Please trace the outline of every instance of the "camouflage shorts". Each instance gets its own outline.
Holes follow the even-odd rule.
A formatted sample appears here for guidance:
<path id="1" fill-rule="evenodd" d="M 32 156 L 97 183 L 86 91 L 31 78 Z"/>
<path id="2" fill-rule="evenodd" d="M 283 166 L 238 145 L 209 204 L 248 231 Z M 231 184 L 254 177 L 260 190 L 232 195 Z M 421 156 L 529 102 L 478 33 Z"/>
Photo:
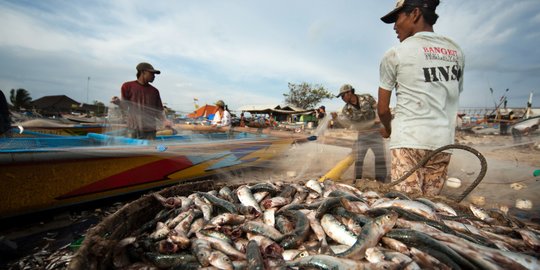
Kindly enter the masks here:
<path id="1" fill-rule="evenodd" d="M 398 190 L 406 192 L 420 192 L 426 195 L 438 195 L 443 187 L 445 181 L 447 177 L 448 166 L 450 161 L 451 155 L 450 153 L 441 152 L 433 157 L 422 167 L 417 170 L 404 181 L 396 186 Z M 396 149 L 391 149 L 391 175 L 392 181 L 395 181 L 408 172 L 420 162 L 423 157 L 433 151 L 429 150 L 407 148 L 400 148 Z"/>

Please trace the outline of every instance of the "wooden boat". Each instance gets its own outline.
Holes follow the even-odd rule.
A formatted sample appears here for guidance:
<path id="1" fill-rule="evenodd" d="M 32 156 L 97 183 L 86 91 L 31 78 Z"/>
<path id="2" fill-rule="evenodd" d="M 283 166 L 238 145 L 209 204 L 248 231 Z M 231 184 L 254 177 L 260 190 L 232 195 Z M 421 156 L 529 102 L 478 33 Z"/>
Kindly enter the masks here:
<path id="1" fill-rule="evenodd" d="M 29 138 L 0 138 L 0 219 L 37 211 L 71 205 L 175 184 L 187 180 L 205 177 L 223 172 L 261 165 L 286 150 L 294 142 L 303 141 L 307 138 L 293 137 L 281 137 L 232 132 L 220 132 L 216 133 L 167 136 L 158 136 L 155 141 L 141 140 L 90 133 L 85 136 L 57 136 Z"/>
<path id="2" fill-rule="evenodd" d="M 117 133 L 125 130 L 125 125 L 94 124 L 65 124 L 67 125 L 47 126 L 28 126 L 12 127 L 12 133 L 13 137 L 34 137 L 51 136 L 49 135 L 58 136 L 84 136 L 89 133 L 93 133 L 108 134 Z"/>

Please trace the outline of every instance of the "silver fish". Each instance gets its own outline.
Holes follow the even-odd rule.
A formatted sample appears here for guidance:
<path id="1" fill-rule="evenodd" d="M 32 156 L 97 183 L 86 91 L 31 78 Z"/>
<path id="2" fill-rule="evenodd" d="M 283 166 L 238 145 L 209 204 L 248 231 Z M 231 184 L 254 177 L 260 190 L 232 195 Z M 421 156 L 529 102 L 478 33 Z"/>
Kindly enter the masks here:
<path id="1" fill-rule="evenodd" d="M 328 237 L 339 243 L 344 245 L 353 246 L 357 240 L 357 236 L 356 236 L 351 232 L 340 222 L 330 214 L 324 214 L 321 220 L 321 225 Z"/>
<path id="2" fill-rule="evenodd" d="M 234 268 L 232 262 L 228 256 L 222 252 L 218 250 L 215 250 L 211 252 L 209 257 L 208 258 L 210 264 L 220 269 L 227 270 L 233 270 Z"/>
<path id="3" fill-rule="evenodd" d="M 242 253 L 229 243 L 220 239 L 215 238 L 206 236 L 199 232 L 195 234 L 197 237 L 208 241 L 214 249 L 221 251 L 226 254 L 234 257 L 240 259 L 245 259 L 246 257 L 244 253 Z"/>
<path id="4" fill-rule="evenodd" d="M 332 256 L 326 255 L 312 255 L 290 261 L 285 264 L 290 267 L 298 267 L 302 269 L 310 268 L 315 267 L 318 269 L 348 269 L 352 270 L 371 269 L 397 269 L 398 265 L 392 262 L 382 262 L 375 264 L 368 263 L 344 258 L 340 258 Z"/>
<path id="5" fill-rule="evenodd" d="M 392 211 L 390 213 L 380 216 L 368 223 L 363 226 L 361 234 L 357 238 L 354 244 L 350 249 L 345 252 L 335 255 L 341 257 L 358 260 L 364 258 L 366 249 L 373 246 L 377 245 L 380 239 L 389 231 L 393 228 L 395 224 L 398 217 L 398 214 Z"/>
<path id="6" fill-rule="evenodd" d="M 306 182 L 305 186 L 311 190 L 315 191 L 316 193 L 321 194 L 323 193 L 323 190 L 321 185 L 320 182 L 314 179 L 311 179 Z"/>
<path id="7" fill-rule="evenodd" d="M 200 238 L 196 238 L 192 240 L 191 247 L 192 252 L 196 257 L 200 264 L 204 267 L 206 267 L 210 265 L 210 263 L 209 258 L 212 251 L 212 249 L 209 241 Z"/>
<path id="8" fill-rule="evenodd" d="M 251 206 L 255 208 L 259 213 L 264 213 L 255 199 L 251 191 L 248 186 L 243 185 L 236 189 L 236 193 L 241 204 L 247 206 Z"/>
<path id="9" fill-rule="evenodd" d="M 391 200 L 385 202 L 379 203 L 375 205 L 372 205 L 372 208 L 378 208 L 397 207 L 423 216 L 429 219 L 432 219 L 438 221 L 440 220 L 433 209 L 426 205 L 422 203 L 414 201 L 404 200 Z"/>

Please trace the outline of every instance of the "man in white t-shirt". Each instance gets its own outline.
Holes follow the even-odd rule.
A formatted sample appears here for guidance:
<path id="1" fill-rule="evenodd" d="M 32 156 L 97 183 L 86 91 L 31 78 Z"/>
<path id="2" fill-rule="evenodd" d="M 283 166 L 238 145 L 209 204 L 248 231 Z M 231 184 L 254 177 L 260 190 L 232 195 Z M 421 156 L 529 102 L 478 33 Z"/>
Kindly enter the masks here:
<path id="1" fill-rule="evenodd" d="M 227 109 L 225 104 L 223 100 L 219 100 L 214 104 L 219 108 L 216 112 L 212 121 L 212 126 L 217 127 L 230 127 L 231 125 L 231 115 Z"/>
<path id="2" fill-rule="evenodd" d="M 380 64 L 380 82 L 378 98 L 378 113 L 382 124 L 381 135 L 386 138 L 390 137 L 391 161 L 391 175 L 394 182 L 415 166 L 423 157 L 439 147 L 454 143 L 455 127 L 459 96 L 463 88 L 464 55 L 460 47 L 450 39 L 434 33 L 433 26 L 439 17 L 435 12 L 440 0 L 398 0 L 395 9 L 380 19 L 386 23 L 393 23 L 400 43 L 386 52 Z M 424 167 L 419 169 L 396 187 L 404 192 L 418 192 L 430 195 L 436 195 L 440 193 L 447 175 L 451 154 L 445 152 L 435 155 Z M 397 98 L 393 120 L 389 106 L 393 88 Z"/>

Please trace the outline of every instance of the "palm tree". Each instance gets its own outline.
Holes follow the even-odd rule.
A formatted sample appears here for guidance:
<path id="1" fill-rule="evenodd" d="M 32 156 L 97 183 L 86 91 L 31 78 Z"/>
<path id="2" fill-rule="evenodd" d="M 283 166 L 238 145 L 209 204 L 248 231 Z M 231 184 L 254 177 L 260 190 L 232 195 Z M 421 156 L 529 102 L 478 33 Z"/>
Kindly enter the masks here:
<path id="1" fill-rule="evenodd" d="M 32 99 L 28 91 L 24 89 L 20 88 L 16 90 L 15 89 L 11 89 L 10 94 L 10 100 L 12 104 L 16 110 L 21 110 L 21 108 L 25 108 L 26 109 L 31 107 L 31 103 Z"/>

